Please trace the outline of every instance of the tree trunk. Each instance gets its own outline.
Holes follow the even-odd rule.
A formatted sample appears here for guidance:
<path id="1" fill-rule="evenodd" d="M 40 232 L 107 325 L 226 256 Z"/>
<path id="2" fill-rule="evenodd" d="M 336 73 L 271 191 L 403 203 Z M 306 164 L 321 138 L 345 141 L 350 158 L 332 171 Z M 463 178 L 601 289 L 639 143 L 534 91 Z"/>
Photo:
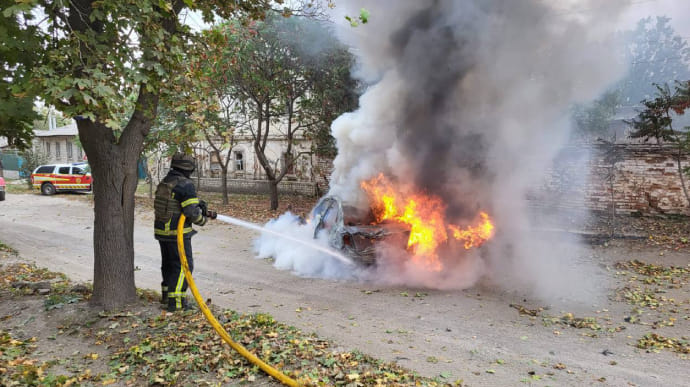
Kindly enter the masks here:
<path id="1" fill-rule="evenodd" d="M 677 155 L 676 154 L 677 167 L 680 180 L 682 189 L 686 199 L 686 200 L 689 206 L 690 204 L 690 198 L 686 185 L 683 171 L 681 163 L 682 151 L 680 148 Z"/>
<path id="2" fill-rule="evenodd" d="M 274 180 L 269 180 L 270 203 L 270 209 L 273 210 L 277 210 L 279 202 L 278 201 L 278 181 Z"/>
<path id="3" fill-rule="evenodd" d="M 201 176 L 201 172 L 199 167 L 197 164 L 197 168 L 196 166 L 195 171 L 197 179 L 196 190 L 199 191 L 201 186 L 201 181 L 200 183 Z M 194 155 L 194 159 L 196 160 L 200 160 L 199 156 L 195 147 L 193 151 Z"/>
<path id="4" fill-rule="evenodd" d="M 227 164 L 224 166 L 221 165 L 221 169 L 222 173 L 221 178 L 222 189 L 223 203 L 225 205 L 229 204 L 228 192 L 227 181 L 227 177 L 228 169 Z"/>
<path id="5" fill-rule="evenodd" d="M 277 210 L 278 206 L 278 190 L 277 185 L 279 181 L 276 178 L 276 171 L 271 167 L 271 163 L 266 156 L 265 149 L 269 133 L 270 123 L 270 116 L 268 113 L 270 105 L 270 102 L 266 104 L 266 115 L 263 114 L 263 105 L 257 102 L 258 110 L 259 113 L 257 123 L 257 128 L 254 137 L 253 145 L 255 153 L 255 155 L 264 171 L 269 184 L 270 202 L 270 210 Z M 262 124 L 265 124 L 265 128 L 262 128 Z M 262 130 L 266 131 L 262 134 Z"/>
<path id="6" fill-rule="evenodd" d="M 108 310 L 120 307 L 136 300 L 136 289 L 134 279 L 134 252 L 133 245 L 134 199 L 137 183 L 137 161 L 143 145 L 143 135 L 139 141 L 130 141 L 123 144 L 118 144 L 109 128 L 86 119 L 77 120 L 80 139 L 87 153 L 93 176 L 94 214 L 94 268 L 92 304 Z"/>
<path id="7" fill-rule="evenodd" d="M 610 237 L 613 238 L 615 234 L 616 224 L 616 210 L 615 193 L 614 188 L 615 190 L 614 182 L 615 184 L 615 164 L 611 166 L 610 178 L 609 185 L 610 183 L 611 199 L 611 222 Z"/>

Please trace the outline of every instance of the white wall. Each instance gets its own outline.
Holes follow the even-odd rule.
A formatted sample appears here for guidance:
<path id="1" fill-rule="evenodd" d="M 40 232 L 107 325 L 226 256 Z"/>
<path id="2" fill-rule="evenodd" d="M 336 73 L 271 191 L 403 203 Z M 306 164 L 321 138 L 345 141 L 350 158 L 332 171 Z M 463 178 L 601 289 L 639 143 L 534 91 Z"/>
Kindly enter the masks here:
<path id="1" fill-rule="evenodd" d="M 34 150 L 42 152 L 47 155 L 49 163 L 70 163 L 83 161 L 84 152 L 77 145 L 75 136 L 47 136 L 45 137 L 38 137 L 34 139 L 33 146 Z M 68 144 L 71 144 L 71 156 L 68 151 Z M 50 144 L 50 149 L 48 153 L 48 144 Z M 57 150 L 59 146 L 59 155 Z"/>

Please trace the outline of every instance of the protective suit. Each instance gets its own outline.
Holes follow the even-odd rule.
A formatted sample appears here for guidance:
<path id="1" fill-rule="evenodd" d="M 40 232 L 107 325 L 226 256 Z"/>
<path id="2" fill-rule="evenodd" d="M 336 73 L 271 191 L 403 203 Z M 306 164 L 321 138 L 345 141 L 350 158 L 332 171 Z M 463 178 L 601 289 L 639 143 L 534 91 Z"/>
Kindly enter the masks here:
<path id="1" fill-rule="evenodd" d="M 208 212 L 206 204 L 197 197 L 195 187 L 190 177 L 191 173 L 195 170 L 195 162 L 191 156 L 176 154 L 172 159 L 170 171 L 157 187 L 154 204 L 155 215 L 154 226 L 154 234 L 160 245 L 162 260 L 162 303 L 167 304 L 167 310 L 171 312 L 188 308 L 186 297 L 187 284 L 181 265 L 177 242 L 177 228 L 181 213 L 185 215 L 186 219 L 184 226 L 184 240 L 185 252 L 190 271 L 193 271 L 193 254 L 191 242 L 191 237 L 196 233 L 191 224 L 206 225 Z"/>

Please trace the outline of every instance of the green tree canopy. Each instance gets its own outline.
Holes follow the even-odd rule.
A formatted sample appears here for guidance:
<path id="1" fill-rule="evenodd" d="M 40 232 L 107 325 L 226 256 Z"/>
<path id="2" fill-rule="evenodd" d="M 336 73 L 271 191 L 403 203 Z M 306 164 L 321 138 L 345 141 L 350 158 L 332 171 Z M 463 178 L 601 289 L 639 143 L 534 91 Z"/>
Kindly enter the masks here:
<path id="1" fill-rule="evenodd" d="M 323 24 L 312 18 L 295 16 L 288 18 L 276 13 L 270 13 L 264 21 L 253 22 L 229 21 L 204 32 L 203 40 L 196 48 L 199 53 L 189 56 L 188 67 L 178 85 L 184 85 L 178 92 L 166 99 L 176 114 L 169 117 L 184 117 L 184 121 L 176 120 L 179 126 L 195 126 L 197 131 L 217 153 L 231 150 L 240 134 L 251 136 L 255 154 L 269 181 L 272 190 L 271 207 L 277 208 L 277 185 L 301 154 L 293 149 L 298 140 L 311 140 L 315 147 L 307 152 L 328 155 L 334 155 L 333 139 L 330 135 L 330 123 L 343 112 L 354 109 L 357 101 L 356 84 L 349 74 L 352 57 Z M 285 146 L 282 158 L 277 160 L 267 153 L 269 137 L 283 142 Z M 219 160 L 224 177 L 227 172 L 229 156 Z"/>
<path id="2" fill-rule="evenodd" d="M 76 120 L 80 139 L 88 158 L 94 179 L 95 211 L 94 232 L 94 288 L 91 303 L 111 309 L 135 300 L 133 234 L 134 210 L 134 195 L 137 184 L 137 163 L 144 145 L 144 140 L 154 122 L 160 97 L 170 92 L 174 76 L 183 70 L 185 49 L 196 34 L 180 21 L 186 12 L 194 11 L 202 14 L 205 21 L 211 22 L 216 14 L 223 18 L 235 17 L 239 11 L 259 19 L 270 4 L 268 0 L 241 0 L 228 2 L 215 0 L 114 0 L 110 1 L 88 0 L 23 0 L 3 9 L 3 16 L 12 16 L 22 20 L 31 20 L 31 15 L 42 15 L 42 25 L 20 25 L 21 30 L 37 37 L 21 44 L 24 51 L 37 53 L 40 60 L 32 69 L 32 88 L 24 91 L 37 94 L 49 104 Z"/>
<path id="3" fill-rule="evenodd" d="M 31 79 L 31 72 L 36 63 L 40 60 L 42 52 L 30 48 L 39 47 L 42 41 L 37 26 L 31 24 L 34 18 L 32 14 L 28 13 L 17 14 L 13 12 L 16 2 L 12 0 L 0 0 L 0 136 L 7 137 L 9 144 L 20 149 L 25 149 L 30 145 L 32 138 L 32 125 L 34 120 L 38 119 L 38 114 L 34 111 L 33 106 L 36 91 L 29 90 Z"/>
<path id="4" fill-rule="evenodd" d="M 322 24 L 303 18 L 286 19 L 273 15 L 262 22 L 240 29 L 238 25 L 229 25 L 215 31 L 237 49 L 226 51 L 229 66 L 226 73 L 228 78 L 230 95 L 239 101 L 240 111 L 251 119 L 247 127 L 253 138 L 254 151 L 270 183 L 272 210 L 278 207 L 277 185 L 289 170 L 300 155 L 292 150 L 298 138 L 311 139 L 322 154 L 333 154 L 330 124 L 337 116 L 356 107 L 356 82 L 350 77 L 351 55 Z M 270 126 L 282 122 L 281 132 L 286 144 L 283 161 L 270 160 L 266 152 L 267 139 L 278 131 L 271 133 Z M 295 36 L 303 37 L 299 41 Z"/>
<path id="5" fill-rule="evenodd" d="M 573 119 L 575 124 L 576 134 L 587 138 L 604 136 L 608 133 L 611 119 L 613 118 L 620 102 L 619 92 L 614 90 L 606 92 L 599 98 L 589 104 L 575 106 L 573 113 Z"/>

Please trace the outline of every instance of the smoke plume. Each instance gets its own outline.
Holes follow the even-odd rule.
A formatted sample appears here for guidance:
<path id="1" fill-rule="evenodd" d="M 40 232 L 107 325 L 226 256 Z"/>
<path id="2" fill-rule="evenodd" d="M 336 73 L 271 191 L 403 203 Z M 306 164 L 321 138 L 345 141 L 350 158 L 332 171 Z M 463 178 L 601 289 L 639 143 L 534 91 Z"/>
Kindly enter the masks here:
<path id="1" fill-rule="evenodd" d="M 359 183 L 382 173 L 404 190 L 414 190 L 439 196 L 447 205 L 447 217 L 456 222 L 471 221 L 481 209 L 490 213 L 496 224 L 496 238 L 480 249 L 444 252 L 445 269 L 441 272 L 425 272 L 398 258 L 399 252 L 381 251 L 379 265 L 364 278 L 388 283 L 440 288 L 465 288 L 485 278 L 510 288 L 516 286 L 544 294 L 565 294 L 573 290 L 562 285 L 574 280 L 580 283 L 588 276 L 569 265 L 571 257 L 541 239 L 530 222 L 525 198 L 529 190 L 540 185 L 545 172 L 569 137 L 571 104 L 590 101 L 624 74 L 623 65 L 616 61 L 614 35 L 615 19 L 626 3 L 622 1 L 593 2 L 589 1 L 556 2 L 531 0 L 403 1 L 337 1 L 335 20 L 342 21 L 345 15 L 356 16 L 362 6 L 370 12 L 370 22 L 354 27 L 347 25 L 337 29 L 340 38 L 358 58 L 356 75 L 367 86 L 357 111 L 342 115 L 331 125 L 338 149 L 329 193 L 363 209 L 369 205 Z"/>

